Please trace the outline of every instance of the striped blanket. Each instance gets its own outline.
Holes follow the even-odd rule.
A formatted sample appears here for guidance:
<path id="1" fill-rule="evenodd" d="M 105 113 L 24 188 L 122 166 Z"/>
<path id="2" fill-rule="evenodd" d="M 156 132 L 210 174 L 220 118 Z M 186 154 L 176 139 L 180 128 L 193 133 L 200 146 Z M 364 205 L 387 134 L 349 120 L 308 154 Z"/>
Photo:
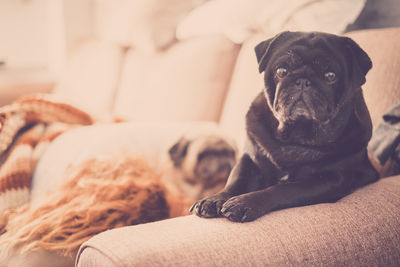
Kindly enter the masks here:
<path id="1" fill-rule="evenodd" d="M 22 98 L 9 105 L 4 106 L 0 108 L 0 212 L 9 208 L 14 208 L 28 202 L 30 197 L 30 189 L 32 174 L 36 164 L 48 145 L 61 133 L 77 125 L 89 125 L 93 123 L 92 117 L 83 111 L 71 105 L 52 99 L 51 95 L 42 94 Z"/>

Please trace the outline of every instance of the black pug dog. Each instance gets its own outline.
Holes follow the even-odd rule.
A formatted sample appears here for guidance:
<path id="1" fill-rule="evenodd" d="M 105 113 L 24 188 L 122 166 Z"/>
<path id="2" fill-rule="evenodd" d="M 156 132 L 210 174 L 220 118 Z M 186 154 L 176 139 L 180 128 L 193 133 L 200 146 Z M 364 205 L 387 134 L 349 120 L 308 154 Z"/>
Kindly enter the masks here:
<path id="1" fill-rule="evenodd" d="M 378 179 L 378 174 L 369 161 L 366 148 L 372 134 L 372 124 L 363 96 L 361 87 L 365 82 L 365 76 L 372 66 L 371 60 L 365 52 L 351 39 L 330 34 L 314 32 L 283 32 L 273 38 L 262 42 L 255 47 L 260 73 L 265 72 L 265 88 L 252 103 L 246 117 L 246 123 L 248 140 L 245 152 L 233 169 L 225 187 L 220 193 L 196 202 L 189 210 L 201 217 L 214 217 L 223 216 L 232 221 L 248 222 L 274 210 L 325 202 L 334 202 L 358 188 Z"/>

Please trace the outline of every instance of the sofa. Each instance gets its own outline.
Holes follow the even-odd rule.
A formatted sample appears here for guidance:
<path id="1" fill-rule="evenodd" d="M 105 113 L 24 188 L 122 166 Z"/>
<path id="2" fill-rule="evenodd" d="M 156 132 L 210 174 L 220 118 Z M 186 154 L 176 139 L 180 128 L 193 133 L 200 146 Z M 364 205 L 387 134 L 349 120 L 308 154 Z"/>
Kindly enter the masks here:
<path id="1" fill-rule="evenodd" d="M 313 6 L 315 1 L 300 1 L 288 12 L 267 21 L 258 19 L 270 15 L 281 6 L 277 0 L 267 13 L 245 7 L 237 0 L 236 11 L 228 10 L 219 24 L 212 20 L 223 14 L 215 11 L 227 5 L 225 0 L 206 1 L 198 0 L 187 1 L 169 0 L 168 5 L 177 7 L 171 10 L 150 1 L 144 4 L 139 1 L 115 1 L 119 4 L 98 0 L 95 15 L 95 35 L 74 48 L 62 77 L 51 93 L 92 114 L 96 120 L 99 137 L 104 132 L 110 133 L 115 121 L 124 121 L 128 128 L 138 121 L 177 121 L 189 124 L 198 121 L 211 121 L 229 133 L 240 149 L 245 139 L 244 117 L 251 100 L 263 87 L 263 79 L 259 73 L 253 47 L 259 42 L 286 28 L 309 30 L 311 25 L 321 24 L 310 29 L 340 33 L 357 17 L 365 1 L 340 1 L 343 11 L 335 17 L 328 16 L 332 10 L 326 9 L 325 17 L 311 16 L 319 7 Z M 94 236 L 80 247 L 75 259 L 75 266 L 292 266 L 398 266 L 400 262 L 400 175 L 385 178 L 358 190 L 335 203 L 321 204 L 275 211 L 249 223 L 234 223 L 222 218 L 204 219 L 191 215 L 144 224 L 113 229 Z M 345 34 L 357 42 L 370 55 L 374 66 L 367 76 L 367 83 L 363 86 L 365 98 L 374 126 L 379 123 L 384 112 L 400 99 L 400 78 L 397 73 L 400 68 L 400 28 L 356 30 Z M 47 175 L 56 162 L 66 166 L 74 157 L 48 157 L 44 153 L 33 176 L 32 184 L 34 192 L 57 188 Z M 97 148 L 96 153 L 117 152 L 123 147 L 129 131 L 119 132 L 116 125 L 115 142 L 106 144 L 107 149 Z M 55 146 L 59 149 L 72 150 L 71 143 L 63 143 L 68 132 L 55 140 L 48 150 Z M 242 7 L 244 13 L 258 15 L 257 19 L 251 20 L 248 16 L 236 17 Z M 80 150 L 91 149 L 85 140 L 75 144 Z M 197 27 L 196 21 L 206 16 L 210 23 Z M 296 7 L 302 11 L 293 16 Z M 73 264 L 68 258 L 65 266 Z M 145 5 L 154 5 L 148 10 Z M 133 22 L 129 18 L 139 18 Z"/>
<path id="2" fill-rule="evenodd" d="M 231 222 L 223 218 L 205 219 L 192 215 L 146 224 L 110 230 L 97 235 L 82 245 L 76 259 L 76 266 L 399 266 L 400 259 L 400 176 L 391 176 L 362 188 L 333 204 L 321 204 L 283 210 L 270 213 L 252 222 L 243 224 Z M 400 66 L 399 48 L 396 40 L 400 40 L 400 28 L 351 32 L 346 35 L 357 41 L 371 56 L 374 66 L 367 76 L 367 82 L 363 88 L 365 97 L 374 125 L 378 124 L 383 113 L 400 99 L 400 79 L 396 73 Z M 245 111 L 234 108 L 243 105 L 242 100 L 251 98 L 252 90 L 261 86 L 255 84 L 257 79 L 256 72 L 251 74 L 249 68 L 256 70 L 255 63 L 249 64 L 254 44 L 251 40 L 241 46 L 220 123 L 240 121 L 238 113 Z M 229 94 L 240 88 L 246 88 L 246 92 L 241 91 L 236 94 Z M 240 130 L 242 123 L 238 123 L 236 132 L 241 136 Z M 231 117 L 226 113 L 234 111 Z"/>

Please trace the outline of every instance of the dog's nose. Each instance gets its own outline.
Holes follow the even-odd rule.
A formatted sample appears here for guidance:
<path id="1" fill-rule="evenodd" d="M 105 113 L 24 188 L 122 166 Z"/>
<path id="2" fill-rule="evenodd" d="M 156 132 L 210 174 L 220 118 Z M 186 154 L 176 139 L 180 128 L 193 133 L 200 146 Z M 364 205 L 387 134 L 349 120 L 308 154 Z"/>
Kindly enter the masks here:
<path id="1" fill-rule="evenodd" d="M 298 89 L 306 89 L 310 87 L 311 87 L 311 81 L 305 78 L 300 78 L 296 80 L 295 84 Z"/>

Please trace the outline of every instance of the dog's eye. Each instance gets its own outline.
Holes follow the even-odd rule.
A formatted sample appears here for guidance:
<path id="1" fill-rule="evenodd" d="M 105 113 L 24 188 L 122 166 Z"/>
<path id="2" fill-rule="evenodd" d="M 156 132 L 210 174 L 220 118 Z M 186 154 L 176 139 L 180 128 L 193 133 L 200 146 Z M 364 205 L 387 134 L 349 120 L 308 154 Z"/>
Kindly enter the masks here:
<path id="1" fill-rule="evenodd" d="M 289 71 L 285 68 L 281 68 L 283 67 L 279 68 L 276 70 L 276 76 L 281 79 L 282 78 L 286 76 L 288 72 Z"/>
<path id="2" fill-rule="evenodd" d="M 328 72 L 324 74 L 324 76 L 326 80 L 326 81 L 330 82 L 334 82 L 336 79 L 336 74 L 333 72 Z"/>

